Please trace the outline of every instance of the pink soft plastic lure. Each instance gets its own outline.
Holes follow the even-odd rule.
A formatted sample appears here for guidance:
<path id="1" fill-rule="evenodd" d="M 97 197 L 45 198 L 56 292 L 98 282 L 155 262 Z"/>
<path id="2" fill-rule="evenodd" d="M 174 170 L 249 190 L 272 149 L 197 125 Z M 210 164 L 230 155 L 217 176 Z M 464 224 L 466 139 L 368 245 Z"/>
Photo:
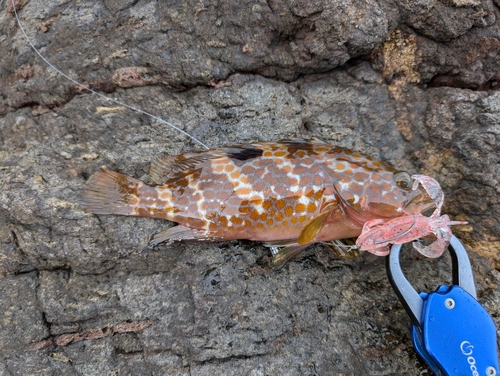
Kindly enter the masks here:
<path id="1" fill-rule="evenodd" d="M 436 209 L 429 218 L 421 214 L 404 216 L 388 220 L 378 219 L 370 220 L 365 223 L 361 234 L 356 241 L 356 245 L 361 250 L 368 251 L 376 255 L 383 256 L 387 255 L 390 251 L 389 244 L 401 244 L 417 240 L 432 234 L 436 237 L 435 241 L 426 246 L 419 241 L 414 242 L 413 245 L 420 253 L 429 258 L 435 258 L 441 256 L 445 249 L 447 248 L 452 235 L 450 226 L 455 225 L 468 224 L 464 221 L 451 221 L 447 215 L 439 215 L 444 201 L 444 195 L 438 182 L 432 178 L 424 175 L 413 175 L 414 182 L 413 189 L 417 189 L 420 183 L 435 203 Z"/>

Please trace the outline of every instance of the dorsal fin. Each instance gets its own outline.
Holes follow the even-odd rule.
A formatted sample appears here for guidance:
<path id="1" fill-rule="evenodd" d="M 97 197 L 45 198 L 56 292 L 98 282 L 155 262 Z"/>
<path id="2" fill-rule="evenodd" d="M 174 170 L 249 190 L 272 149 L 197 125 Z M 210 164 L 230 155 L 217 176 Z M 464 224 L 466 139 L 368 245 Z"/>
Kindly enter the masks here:
<path id="1" fill-rule="evenodd" d="M 178 155 L 170 155 L 167 153 L 160 154 L 151 164 L 149 174 L 152 181 L 156 184 L 164 184 L 169 179 L 180 173 L 183 174 L 199 168 L 202 163 L 219 158 L 228 158 L 238 165 L 245 163 L 248 160 L 261 157 L 263 153 L 262 147 L 258 144 L 244 144 L 231 147 L 215 149 L 207 152 L 189 153 Z"/>
<path id="2" fill-rule="evenodd" d="M 161 154 L 151 163 L 149 173 L 151 179 L 154 183 L 159 185 L 164 184 L 167 179 L 180 172 L 184 172 L 195 169 L 202 163 L 208 160 L 219 157 L 210 153 L 194 153 L 179 155 L 168 155 L 166 152 Z"/>

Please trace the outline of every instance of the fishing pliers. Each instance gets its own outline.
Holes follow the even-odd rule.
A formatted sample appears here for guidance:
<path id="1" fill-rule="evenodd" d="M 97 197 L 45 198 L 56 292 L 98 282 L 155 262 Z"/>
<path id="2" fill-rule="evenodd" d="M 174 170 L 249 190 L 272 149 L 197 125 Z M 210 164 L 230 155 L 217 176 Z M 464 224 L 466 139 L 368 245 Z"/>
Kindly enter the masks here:
<path id="1" fill-rule="evenodd" d="M 470 262 L 466 251 L 462 243 L 453 235 L 448 248 L 451 254 L 452 266 L 452 286 L 442 285 L 433 292 L 417 292 L 403 274 L 399 258 L 402 245 L 393 245 L 386 264 L 389 279 L 395 292 L 411 319 L 411 334 L 415 350 L 437 376 L 445 375 L 454 376 L 468 375 L 473 376 L 500 376 L 497 349 L 495 325 L 491 317 L 484 308 L 477 300 L 473 275 Z"/>

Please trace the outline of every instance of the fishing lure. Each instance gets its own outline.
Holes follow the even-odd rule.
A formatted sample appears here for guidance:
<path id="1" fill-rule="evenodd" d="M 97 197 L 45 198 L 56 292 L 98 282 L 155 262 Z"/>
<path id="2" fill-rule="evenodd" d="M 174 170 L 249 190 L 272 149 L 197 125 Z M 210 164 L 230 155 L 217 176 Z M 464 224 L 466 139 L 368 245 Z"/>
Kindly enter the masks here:
<path id="1" fill-rule="evenodd" d="M 405 172 L 399 172 L 385 163 L 347 149 L 332 146 L 320 140 L 291 139 L 278 142 L 249 144 L 175 156 L 162 155 L 152 163 L 150 171 L 151 185 L 121 173 L 104 169 L 90 178 L 81 197 L 81 206 L 91 213 L 163 218 L 180 224 L 153 236 L 150 245 L 154 246 L 163 242 L 184 241 L 221 241 L 239 239 L 262 241 L 274 249 L 273 266 L 278 267 L 311 244 L 359 236 L 366 221 L 377 219 L 387 220 L 405 215 L 415 215 L 435 204 L 427 192 L 419 188 L 413 189 L 411 177 Z"/>
<path id="2" fill-rule="evenodd" d="M 441 256 L 449 244 L 452 234 L 450 226 L 468 224 L 464 221 L 451 221 L 447 215 L 427 217 L 421 214 L 410 216 L 404 216 L 387 221 L 378 219 L 369 221 L 365 223 L 362 233 L 357 239 L 356 244 L 361 250 L 368 251 L 376 255 L 383 256 L 388 255 L 390 251 L 389 244 L 403 244 L 426 237 L 427 235 L 434 234 L 437 240 L 426 246 L 419 241 L 413 242 L 413 247 L 426 257 L 435 258 Z"/>
<path id="3" fill-rule="evenodd" d="M 441 209 L 444 202 L 444 195 L 438 182 L 429 176 L 421 175 L 413 175 L 414 182 L 412 189 L 415 191 L 420 183 L 434 203 L 436 207 L 430 218 L 420 214 L 400 217 L 389 220 L 379 219 L 370 220 L 365 223 L 361 234 L 356 241 L 356 246 L 361 250 L 367 251 L 380 256 L 388 255 L 390 251 L 389 244 L 402 244 L 416 240 L 418 241 L 412 243 L 414 248 L 418 250 L 423 255 L 430 258 L 436 258 L 440 256 L 448 246 L 452 235 L 450 226 L 468 224 L 464 221 L 451 221 L 447 215 L 440 216 Z M 431 234 L 434 234 L 437 240 L 426 246 L 419 240 Z"/>

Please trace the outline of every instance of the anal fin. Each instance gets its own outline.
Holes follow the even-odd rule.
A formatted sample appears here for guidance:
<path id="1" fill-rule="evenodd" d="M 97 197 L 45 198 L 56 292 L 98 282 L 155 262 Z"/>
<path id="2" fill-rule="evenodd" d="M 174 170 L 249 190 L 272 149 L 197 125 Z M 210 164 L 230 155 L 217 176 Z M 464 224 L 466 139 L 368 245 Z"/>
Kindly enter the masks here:
<path id="1" fill-rule="evenodd" d="M 193 229 L 180 225 L 172 227 L 153 235 L 149 244 L 149 247 L 153 247 L 161 243 L 166 242 L 170 244 L 175 241 L 216 241 L 220 240 L 218 237 L 211 233 L 204 230 Z"/>

